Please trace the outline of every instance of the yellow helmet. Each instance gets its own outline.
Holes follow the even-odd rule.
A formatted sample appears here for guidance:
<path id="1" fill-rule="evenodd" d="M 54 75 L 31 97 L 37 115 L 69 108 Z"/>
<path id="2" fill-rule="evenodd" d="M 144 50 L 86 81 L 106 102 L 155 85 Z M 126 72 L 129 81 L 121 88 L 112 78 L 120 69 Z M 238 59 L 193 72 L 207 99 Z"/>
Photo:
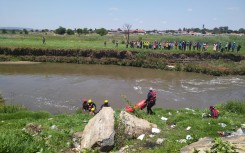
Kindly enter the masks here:
<path id="1" fill-rule="evenodd" d="M 108 103 L 108 100 L 104 100 L 105 103 Z"/>
<path id="2" fill-rule="evenodd" d="M 89 98 L 88 103 L 92 103 L 92 100 L 90 99 Z"/>
<path id="3" fill-rule="evenodd" d="M 95 108 L 91 108 L 92 113 L 94 110 L 95 112 Z"/>

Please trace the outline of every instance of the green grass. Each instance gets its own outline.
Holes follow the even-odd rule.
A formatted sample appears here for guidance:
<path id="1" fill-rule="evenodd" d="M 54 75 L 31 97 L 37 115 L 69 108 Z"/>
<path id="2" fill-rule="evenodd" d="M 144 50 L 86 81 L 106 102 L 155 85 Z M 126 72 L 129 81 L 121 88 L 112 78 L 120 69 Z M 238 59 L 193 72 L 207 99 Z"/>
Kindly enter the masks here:
<path id="1" fill-rule="evenodd" d="M 217 131 L 231 131 L 245 123 L 244 113 L 245 107 L 245 101 L 233 101 L 229 101 L 228 103 L 216 106 L 220 111 L 220 117 L 217 119 L 202 119 L 202 113 L 207 113 L 209 110 L 195 110 L 194 112 L 189 110 L 183 109 L 178 110 L 158 108 L 154 109 L 155 115 L 147 115 L 145 111 L 138 111 L 136 115 L 151 122 L 156 124 L 161 131 L 162 132 L 151 139 L 147 134 L 143 141 L 133 139 L 131 140 L 124 138 L 121 144 L 126 145 L 134 145 L 130 149 L 131 152 L 149 152 L 156 153 L 179 152 L 180 149 L 190 143 L 194 142 L 203 137 L 220 137 L 217 133 Z M 46 112 L 33 112 L 22 108 L 13 110 L 10 106 L 4 109 L 10 109 L 9 111 L 0 111 L 0 153 L 7 152 L 15 153 L 24 152 L 43 152 L 47 153 L 52 152 L 59 152 L 71 149 L 72 139 L 72 134 L 77 131 L 82 131 L 86 124 L 82 120 L 88 120 L 92 117 L 87 114 L 76 113 L 74 114 L 68 114 L 52 115 Z M 186 143 L 180 143 L 176 140 L 185 139 L 186 135 L 190 135 L 194 138 Z M 157 138 L 164 138 L 166 139 L 162 145 L 155 145 Z M 30 130 L 29 125 L 40 128 L 40 132 L 35 131 L 35 129 Z M 224 129 L 217 123 L 224 123 L 227 125 Z M 163 117 L 168 117 L 168 121 L 163 121 L 159 118 Z M 169 128 L 173 123 L 177 124 L 175 128 Z M 50 129 L 54 124 L 59 129 Z M 188 126 L 192 126 L 189 131 L 185 130 Z M 118 117 L 119 111 L 118 109 L 115 117 Z M 232 110 L 239 109 L 239 111 L 234 111 Z M 119 147 L 120 146 L 115 146 L 115 148 Z M 2 104 L 0 108 L 2 110 Z"/>
<path id="2" fill-rule="evenodd" d="M 41 33 L 36 33 L 34 32 L 27 35 L 23 34 L 22 35 L 18 34 L 0 34 L 0 47 L 24 48 L 32 48 L 67 49 L 105 49 L 103 41 L 107 40 L 107 49 L 125 50 L 127 45 L 121 43 L 122 41 L 126 42 L 124 35 L 112 35 L 100 36 L 96 34 L 84 35 L 79 36 L 77 35 L 57 35 L 53 33 L 48 33 L 45 35 Z M 209 46 L 208 52 L 212 52 L 212 45 L 217 42 L 222 42 L 223 48 L 226 42 L 234 42 L 234 41 L 238 44 L 240 43 L 242 47 L 240 53 L 241 54 L 245 54 L 245 37 L 239 36 L 205 36 L 207 37 L 199 36 L 172 36 L 164 35 L 166 36 L 152 35 L 131 35 L 130 40 L 138 41 L 141 37 L 143 41 L 155 41 L 155 40 L 163 42 L 164 41 L 183 41 L 183 40 L 195 42 L 208 42 Z M 154 51 L 149 49 L 144 49 L 128 48 L 127 50 L 147 51 Z M 119 46 L 117 49 L 112 42 L 112 40 L 119 40 Z M 46 40 L 46 45 L 42 45 L 42 36 L 45 36 Z M 173 51 L 164 51 L 167 52 L 176 52 L 178 53 L 183 51 L 171 50 Z M 153 52 L 163 52 L 163 50 L 156 50 Z"/>

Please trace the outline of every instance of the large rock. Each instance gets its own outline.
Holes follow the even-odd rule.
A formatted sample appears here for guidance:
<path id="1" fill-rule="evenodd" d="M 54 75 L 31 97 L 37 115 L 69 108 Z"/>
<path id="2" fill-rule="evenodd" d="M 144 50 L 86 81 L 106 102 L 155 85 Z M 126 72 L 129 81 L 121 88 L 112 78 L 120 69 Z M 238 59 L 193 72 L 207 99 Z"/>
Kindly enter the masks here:
<path id="1" fill-rule="evenodd" d="M 87 125 L 86 125 L 81 137 L 81 149 L 88 148 L 92 148 L 99 147 L 100 149 L 100 151 L 107 152 L 111 150 L 113 148 L 114 144 L 114 137 L 115 133 L 114 126 L 114 112 L 112 108 L 110 107 L 103 107 L 103 109 L 91 119 L 89 121 Z"/>
<path id="2" fill-rule="evenodd" d="M 209 150 L 210 152 L 210 149 L 213 145 L 212 140 L 214 139 L 205 137 L 206 138 L 201 138 L 200 140 L 182 148 L 180 152 L 183 153 L 189 153 L 194 152 L 194 148 L 197 148 L 195 149 L 200 150 L 199 153 L 207 153 L 204 151 Z M 243 153 L 245 152 L 245 137 L 244 135 L 242 136 L 225 137 L 222 137 L 222 141 L 227 141 L 231 143 L 231 144 L 237 148 L 238 148 L 237 151 Z"/>
<path id="3" fill-rule="evenodd" d="M 131 138 L 135 138 L 144 133 L 150 133 L 153 127 L 157 127 L 157 125 L 155 124 L 153 124 L 143 119 L 137 118 L 137 117 L 130 114 L 124 111 L 121 111 L 120 116 L 120 126 L 124 126 L 125 130 L 125 134 L 129 136 Z"/>

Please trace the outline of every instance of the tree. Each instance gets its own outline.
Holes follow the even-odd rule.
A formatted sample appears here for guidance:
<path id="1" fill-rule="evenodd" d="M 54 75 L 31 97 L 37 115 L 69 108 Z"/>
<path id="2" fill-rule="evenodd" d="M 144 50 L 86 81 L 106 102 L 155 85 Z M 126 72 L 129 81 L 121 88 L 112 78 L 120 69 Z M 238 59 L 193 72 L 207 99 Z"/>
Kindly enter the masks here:
<path id="1" fill-rule="evenodd" d="M 74 33 L 75 32 L 71 29 L 67 29 L 66 32 L 68 35 L 73 35 Z"/>
<path id="2" fill-rule="evenodd" d="M 25 29 L 23 29 L 24 34 L 28 34 L 28 31 Z"/>
<path id="3" fill-rule="evenodd" d="M 66 28 L 60 26 L 59 28 L 55 30 L 55 33 L 58 34 L 62 35 L 65 34 L 66 30 Z"/>
<path id="4" fill-rule="evenodd" d="M 126 36 L 127 42 L 127 46 L 129 43 L 130 32 L 132 25 L 128 24 L 124 24 L 123 26 L 124 32 Z"/>
<path id="5" fill-rule="evenodd" d="M 194 28 L 193 31 L 196 32 L 200 32 L 202 31 L 198 28 Z"/>
<path id="6" fill-rule="evenodd" d="M 15 30 L 11 30 L 12 35 L 13 34 L 16 34 Z"/>
<path id="7" fill-rule="evenodd" d="M 101 36 L 103 36 L 107 34 L 108 33 L 106 29 L 104 28 L 99 28 L 101 29 L 97 29 L 96 32 L 98 34 Z"/>
<path id="8" fill-rule="evenodd" d="M 6 29 L 2 29 L 2 34 L 6 34 L 7 32 L 7 30 Z"/>
<path id="9" fill-rule="evenodd" d="M 89 33 L 93 33 L 93 29 L 90 28 L 89 31 Z"/>
<path id="10" fill-rule="evenodd" d="M 85 35 L 89 33 L 88 29 L 86 27 L 85 29 L 84 27 L 83 32 Z"/>
<path id="11" fill-rule="evenodd" d="M 241 28 L 237 31 L 240 33 L 245 33 L 245 29 L 243 28 Z"/>
<path id="12" fill-rule="evenodd" d="M 83 33 L 83 29 L 78 28 L 76 31 L 77 32 L 79 36 Z"/>

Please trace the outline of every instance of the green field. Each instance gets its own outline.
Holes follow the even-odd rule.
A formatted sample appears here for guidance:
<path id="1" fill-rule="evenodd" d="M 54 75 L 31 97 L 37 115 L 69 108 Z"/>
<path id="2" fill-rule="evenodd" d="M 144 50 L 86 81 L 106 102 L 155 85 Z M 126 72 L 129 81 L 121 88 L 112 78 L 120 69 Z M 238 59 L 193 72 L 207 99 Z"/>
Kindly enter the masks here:
<path id="1" fill-rule="evenodd" d="M 28 34 L 0 34 L 0 47 L 23 48 L 41 48 L 64 49 L 105 49 L 105 48 L 112 49 L 117 49 L 115 44 L 112 43 L 112 40 L 119 41 L 119 45 L 118 50 L 144 50 L 142 49 L 130 48 L 126 49 L 126 45 L 121 43 L 126 42 L 125 35 L 121 34 L 108 35 L 104 36 L 100 36 L 96 34 L 80 35 L 82 36 L 74 35 L 58 35 L 50 32 L 46 34 L 42 33 L 31 32 Z M 214 43 L 218 42 L 222 42 L 222 47 L 224 47 L 226 42 L 236 42 L 236 44 L 241 44 L 242 47 L 239 54 L 245 54 L 245 36 L 176 36 L 162 35 L 164 36 L 158 35 L 138 35 L 134 34 L 130 35 L 130 40 L 136 41 L 138 40 L 154 42 L 155 40 L 160 42 L 167 41 L 182 41 L 203 42 L 207 42 L 209 45 L 208 51 L 212 53 L 212 48 Z M 43 35 L 46 39 L 46 43 L 44 46 L 42 43 L 42 39 Z M 171 52 L 164 50 L 156 50 L 156 52 Z M 104 41 L 107 41 L 107 45 L 108 46 L 104 47 Z M 171 50 L 172 52 L 176 52 L 176 50 Z M 151 51 L 148 48 L 147 51 Z"/>
<path id="2" fill-rule="evenodd" d="M 151 139 L 147 134 L 143 141 L 133 139 L 129 139 L 121 133 L 116 124 L 116 133 L 114 151 L 115 151 L 126 145 L 132 145 L 130 152 L 170 153 L 178 153 L 181 148 L 203 137 L 221 137 L 216 131 L 234 131 L 243 124 L 245 123 L 245 101 L 230 101 L 229 103 L 216 106 L 220 112 L 220 117 L 217 119 L 202 119 L 202 113 L 207 113 L 209 110 L 192 110 L 182 109 L 178 110 L 158 108 L 154 109 L 156 115 L 147 115 L 145 111 L 137 111 L 135 115 L 156 124 L 161 131 L 162 132 Z M 75 132 L 83 130 L 87 123 L 87 122 L 92 116 L 82 113 L 52 115 L 46 112 L 34 112 L 24 109 L 26 108 L 15 106 L 7 106 L 0 103 L 0 153 L 7 153 L 34 152 L 47 153 L 64 152 L 70 150 L 72 147 L 73 140 L 72 136 Z M 186 135 L 190 135 L 194 139 L 189 140 L 185 143 L 180 143 L 176 140 L 185 139 Z M 165 138 L 164 144 L 156 145 L 156 138 Z M 225 128 L 221 127 L 218 123 L 223 123 L 227 125 Z M 168 121 L 162 121 L 160 117 L 167 117 Z M 120 110 L 117 110 L 115 117 L 118 118 Z M 177 124 L 175 128 L 169 127 L 173 124 Z M 189 131 L 185 130 L 188 126 L 192 127 Z M 99 150 L 95 151 L 90 150 L 86 152 L 99 152 Z"/>

